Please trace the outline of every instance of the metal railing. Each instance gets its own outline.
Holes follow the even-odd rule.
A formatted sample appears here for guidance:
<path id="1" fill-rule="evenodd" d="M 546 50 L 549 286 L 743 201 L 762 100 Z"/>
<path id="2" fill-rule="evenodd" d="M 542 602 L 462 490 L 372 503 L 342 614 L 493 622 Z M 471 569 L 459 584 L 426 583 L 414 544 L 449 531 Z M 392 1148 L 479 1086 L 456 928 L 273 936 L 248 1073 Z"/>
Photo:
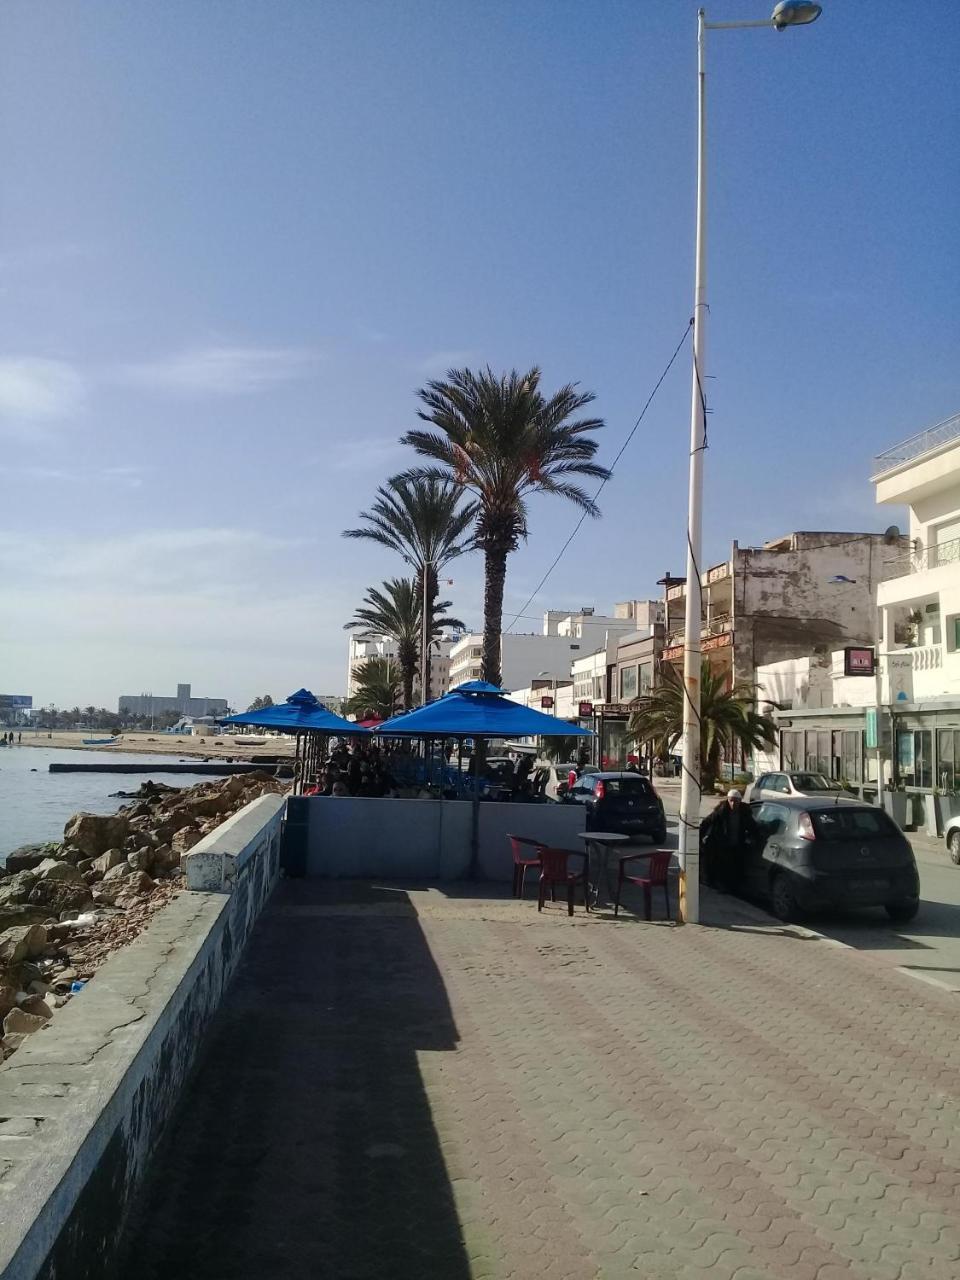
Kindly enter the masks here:
<path id="1" fill-rule="evenodd" d="M 884 564 L 885 576 L 889 579 L 919 573 L 946 565 L 960 563 L 960 538 L 943 542 L 916 546 L 908 555 Z"/>
<path id="2" fill-rule="evenodd" d="M 960 437 L 960 413 L 949 418 L 917 434 L 875 457 L 874 462 L 874 476 L 879 475 L 904 463 L 912 460 L 931 450 Z"/>

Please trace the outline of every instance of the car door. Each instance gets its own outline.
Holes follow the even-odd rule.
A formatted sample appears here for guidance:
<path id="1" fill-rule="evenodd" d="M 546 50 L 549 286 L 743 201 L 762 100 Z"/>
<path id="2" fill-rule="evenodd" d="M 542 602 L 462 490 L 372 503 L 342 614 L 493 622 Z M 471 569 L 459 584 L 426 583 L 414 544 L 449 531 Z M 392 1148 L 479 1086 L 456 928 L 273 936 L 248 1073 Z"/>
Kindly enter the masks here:
<path id="1" fill-rule="evenodd" d="M 768 890 L 771 866 L 778 860 L 780 852 L 780 838 L 786 829 L 789 817 L 789 807 L 766 799 L 753 809 L 753 816 L 758 829 L 758 836 L 748 851 L 745 872 L 745 885 L 751 895 L 762 896 Z"/>

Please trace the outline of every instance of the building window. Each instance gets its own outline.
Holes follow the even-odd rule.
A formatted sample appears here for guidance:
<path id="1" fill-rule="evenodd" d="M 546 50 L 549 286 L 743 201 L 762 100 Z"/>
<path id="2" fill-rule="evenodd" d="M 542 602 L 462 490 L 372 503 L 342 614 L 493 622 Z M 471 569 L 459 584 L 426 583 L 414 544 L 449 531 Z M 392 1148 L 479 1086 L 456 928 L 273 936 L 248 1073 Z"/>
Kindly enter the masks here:
<path id="1" fill-rule="evenodd" d="M 631 701 L 638 696 L 638 668 L 634 666 L 622 668 L 620 672 L 619 691 L 619 701 Z"/>
<path id="2" fill-rule="evenodd" d="M 650 692 L 653 684 L 653 663 L 644 663 L 639 666 L 639 693 L 641 696 Z"/>
<path id="3" fill-rule="evenodd" d="M 956 793 L 960 786 L 960 730 L 947 729 L 938 731 L 937 739 L 938 743 L 937 774 L 938 786 L 945 792 Z"/>
<path id="4" fill-rule="evenodd" d="M 907 787 L 932 788 L 933 782 L 932 753 L 932 730 L 899 730 L 897 734 L 897 757 L 900 782 Z"/>
<path id="5" fill-rule="evenodd" d="M 802 731 L 781 731 L 781 766 L 787 770 L 797 770 L 803 767 L 804 740 Z"/>

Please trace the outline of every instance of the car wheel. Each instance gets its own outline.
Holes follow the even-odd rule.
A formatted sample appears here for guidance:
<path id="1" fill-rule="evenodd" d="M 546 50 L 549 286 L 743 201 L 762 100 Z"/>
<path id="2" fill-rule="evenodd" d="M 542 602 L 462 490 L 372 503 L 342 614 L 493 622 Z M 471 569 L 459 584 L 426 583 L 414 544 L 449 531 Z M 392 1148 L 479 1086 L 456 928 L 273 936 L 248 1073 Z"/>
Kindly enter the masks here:
<path id="1" fill-rule="evenodd" d="M 960 829 L 951 832 L 947 842 L 948 851 L 951 861 L 955 864 L 960 865 Z"/>
<path id="2" fill-rule="evenodd" d="M 775 876 L 772 882 L 770 892 L 771 904 L 774 915 L 785 923 L 796 919 L 799 913 L 799 909 L 795 895 L 785 875 L 780 874 Z"/>
<path id="3" fill-rule="evenodd" d="M 913 919 L 917 914 L 919 907 L 919 900 L 909 900 L 897 903 L 887 904 L 885 908 L 888 915 L 891 920 L 901 922 L 905 922 Z"/>
<path id="4" fill-rule="evenodd" d="M 651 838 L 655 845 L 661 845 L 665 842 L 667 833 L 665 826 L 652 833 Z"/>

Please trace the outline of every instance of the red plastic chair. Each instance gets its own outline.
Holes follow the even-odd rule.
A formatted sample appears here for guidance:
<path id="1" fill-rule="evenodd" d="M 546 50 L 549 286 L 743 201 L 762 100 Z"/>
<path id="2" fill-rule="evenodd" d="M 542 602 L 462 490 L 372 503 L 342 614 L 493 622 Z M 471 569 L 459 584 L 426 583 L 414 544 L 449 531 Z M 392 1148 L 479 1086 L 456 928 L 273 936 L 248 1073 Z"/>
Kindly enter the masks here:
<path id="1" fill-rule="evenodd" d="M 642 888 L 644 893 L 645 918 L 651 921 L 651 901 L 653 888 L 663 887 L 665 902 L 666 918 L 671 919 L 669 891 L 669 868 L 672 855 L 670 851 L 660 850 L 651 854 L 641 853 L 626 855 L 619 860 L 619 870 L 615 906 L 615 916 L 618 915 L 623 885 L 629 883 Z M 627 874 L 626 865 L 639 858 L 650 858 L 646 877 Z"/>
<path id="2" fill-rule="evenodd" d="M 540 853 L 544 846 L 541 842 L 529 838 L 508 834 L 512 850 L 514 867 L 513 874 L 513 898 L 523 897 L 525 874 L 528 868 L 541 868 Z M 527 850 L 536 850 L 535 856 L 531 856 Z"/>
<path id="3" fill-rule="evenodd" d="M 571 917 L 574 913 L 574 895 L 577 885 L 582 885 L 585 910 L 589 911 L 588 857 L 584 851 L 542 847 L 540 852 L 541 872 L 539 883 L 538 911 L 542 911 L 546 890 L 549 886 L 551 893 L 551 900 L 555 901 L 555 891 L 557 885 L 565 886 L 567 893 L 568 913 Z M 569 856 L 583 859 L 582 871 L 572 873 L 567 865 Z"/>

